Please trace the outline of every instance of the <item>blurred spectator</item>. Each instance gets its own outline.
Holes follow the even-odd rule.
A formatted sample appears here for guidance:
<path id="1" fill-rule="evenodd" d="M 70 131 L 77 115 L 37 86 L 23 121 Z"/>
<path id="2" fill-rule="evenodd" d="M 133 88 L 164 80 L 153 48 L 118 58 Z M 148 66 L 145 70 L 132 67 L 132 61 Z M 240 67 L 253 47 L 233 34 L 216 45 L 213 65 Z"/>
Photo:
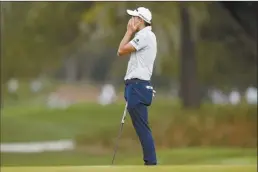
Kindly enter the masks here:
<path id="1" fill-rule="evenodd" d="M 235 105 L 240 103 L 241 99 L 240 93 L 236 90 L 234 90 L 230 93 L 229 98 L 229 100 L 231 104 Z"/>
<path id="2" fill-rule="evenodd" d="M 8 90 L 9 95 L 12 100 L 17 101 L 19 96 L 18 95 L 17 90 L 18 92 L 19 86 L 19 81 L 17 79 L 13 78 L 9 80 L 7 84 Z"/>
<path id="3" fill-rule="evenodd" d="M 69 107 L 72 103 L 73 102 L 70 102 L 64 99 L 60 98 L 57 94 L 53 93 L 48 97 L 47 104 L 48 108 L 52 109 L 56 108 L 65 109 Z"/>
<path id="4" fill-rule="evenodd" d="M 209 90 L 209 95 L 211 99 L 214 104 L 227 104 L 228 102 L 228 97 L 224 94 L 223 94 L 221 90 L 214 89 L 210 91 Z"/>
<path id="5" fill-rule="evenodd" d="M 110 84 L 105 84 L 102 88 L 102 90 L 98 100 L 101 105 L 106 105 L 110 104 L 114 102 L 116 98 L 116 94 L 114 86 Z"/>
<path id="6" fill-rule="evenodd" d="M 8 92 L 11 93 L 15 93 L 18 89 L 19 87 L 19 83 L 17 79 L 13 78 L 9 80 L 7 86 L 8 84 Z"/>
<path id="7" fill-rule="evenodd" d="M 38 92 L 42 89 L 42 85 L 43 86 L 41 81 L 37 80 L 35 80 L 31 82 L 31 87 L 30 87 L 32 92 L 34 93 Z"/>
<path id="8" fill-rule="evenodd" d="M 246 92 L 246 100 L 248 104 L 257 104 L 257 88 L 253 87 L 249 87 Z"/>

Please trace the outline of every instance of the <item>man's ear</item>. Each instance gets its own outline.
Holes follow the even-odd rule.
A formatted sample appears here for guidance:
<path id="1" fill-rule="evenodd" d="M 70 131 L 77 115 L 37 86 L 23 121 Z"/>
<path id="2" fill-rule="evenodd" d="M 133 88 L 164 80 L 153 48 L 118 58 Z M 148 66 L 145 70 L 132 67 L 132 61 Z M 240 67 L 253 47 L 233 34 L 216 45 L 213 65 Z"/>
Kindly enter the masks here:
<path id="1" fill-rule="evenodd" d="M 139 20 L 138 19 L 139 23 L 143 23 L 145 21 L 141 18 L 139 17 L 138 16 Z"/>

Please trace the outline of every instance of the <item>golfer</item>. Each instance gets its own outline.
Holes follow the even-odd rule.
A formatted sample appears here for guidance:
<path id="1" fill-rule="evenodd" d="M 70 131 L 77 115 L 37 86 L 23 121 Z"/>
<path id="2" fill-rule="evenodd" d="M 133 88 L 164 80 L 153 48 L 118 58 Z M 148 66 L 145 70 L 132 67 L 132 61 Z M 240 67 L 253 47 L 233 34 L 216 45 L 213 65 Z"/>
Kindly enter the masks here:
<path id="1" fill-rule="evenodd" d="M 151 105 L 152 101 L 153 93 L 153 88 L 150 82 L 153 70 L 154 62 L 156 57 L 157 49 L 156 37 L 152 30 L 151 23 L 152 15 L 149 9 L 142 7 L 140 7 L 134 10 L 127 10 L 127 13 L 132 16 L 127 25 L 127 30 L 119 46 L 117 56 L 121 56 L 130 54 L 130 58 L 128 64 L 127 71 L 124 79 L 125 81 L 125 91 L 124 96 L 127 103 L 127 109 L 129 113 L 134 127 L 141 143 L 142 148 L 143 152 L 143 159 L 145 165 L 157 165 L 155 146 L 154 141 L 151 130 L 148 123 L 148 111 L 147 107 Z"/>

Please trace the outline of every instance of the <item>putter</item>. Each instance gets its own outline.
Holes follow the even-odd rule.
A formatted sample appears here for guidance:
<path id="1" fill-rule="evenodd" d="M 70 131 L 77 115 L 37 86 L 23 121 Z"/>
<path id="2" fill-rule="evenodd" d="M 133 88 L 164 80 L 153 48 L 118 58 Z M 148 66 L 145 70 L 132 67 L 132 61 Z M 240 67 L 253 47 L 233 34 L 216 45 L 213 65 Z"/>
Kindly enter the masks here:
<path id="1" fill-rule="evenodd" d="M 112 166 L 114 163 L 114 162 L 117 150 L 118 150 L 118 143 L 119 139 L 121 136 L 123 128 L 123 126 L 125 122 L 126 115 L 127 109 L 127 101 L 126 103 L 123 115 L 121 121 L 120 129 L 119 132 L 116 142 L 115 146 L 114 151 L 112 162 Z M 152 88 L 153 92 L 153 97 L 155 97 L 156 91 L 153 89 Z"/>
<path id="2" fill-rule="evenodd" d="M 123 115 L 121 121 L 120 129 L 119 132 L 116 142 L 114 150 L 113 159 L 112 160 L 112 164 L 113 166 L 114 162 L 117 150 L 118 150 L 118 142 L 121 135 L 122 134 L 123 126 L 125 122 L 126 115 L 127 109 L 127 103 L 126 103 Z"/>

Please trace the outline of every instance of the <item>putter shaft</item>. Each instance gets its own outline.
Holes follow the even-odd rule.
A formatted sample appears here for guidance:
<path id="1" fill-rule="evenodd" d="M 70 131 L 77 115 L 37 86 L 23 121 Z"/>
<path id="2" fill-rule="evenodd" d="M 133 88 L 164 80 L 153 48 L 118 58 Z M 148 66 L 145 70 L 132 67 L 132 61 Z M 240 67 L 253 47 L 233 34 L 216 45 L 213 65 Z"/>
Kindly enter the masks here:
<path id="1" fill-rule="evenodd" d="M 114 152 L 112 160 L 112 164 L 113 166 L 114 162 L 117 150 L 118 150 L 118 145 L 119 139 L 122 134 L 123 126 L 125 122 L 126 114 L 127 107 L 127 103 L 126 103 L 123 115 L 121 121 L 120 129 L 119 132 L 116 142 L 114 150 Z"/>

